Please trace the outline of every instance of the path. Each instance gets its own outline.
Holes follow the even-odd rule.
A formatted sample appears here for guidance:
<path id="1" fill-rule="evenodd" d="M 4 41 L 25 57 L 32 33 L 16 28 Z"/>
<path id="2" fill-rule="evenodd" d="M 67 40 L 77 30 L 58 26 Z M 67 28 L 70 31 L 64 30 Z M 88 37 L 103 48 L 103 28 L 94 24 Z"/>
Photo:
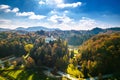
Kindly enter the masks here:
<path id="1" fill-rule="evenodd" d="M 71 80 L 98 80 L 98 77 L 86 78 L 87 79 L 82 78 L 78 78 L 80 79 L 72 77 L 70 74 L 65 73 L 61 71 L 57 71 L 57 75 L 58 74 Z M 51 76 L 49 75 L 55 76 L 51 73 L 51 69 L 52 71 L 53 69 L 45 66 L 43 67 L 48 70 L 46 70 L 47 75 L 48 75 Z M 112 76 L 112 74 L 106 74 L 108 75 L 104 75 L 103 74 L 102 79 L 107 78 Z"/>
<path id="2" fill-rule="evenodd" d="M 57 71 L 57 74 L 62 75 L 60 76 L 65 77 L 71 80 L 79 80 L 76 78 L 72 77 L 68 74 L 61 71 Z M 44 67 L 44 68 L 48 69 L 44 71 L 44 74 L 48 76 L 55 77 L 57 76 L 55 76 L 50 72 L 54 69 L 48 67 Z M 60 77 L 59 75 L 58 77 Z"/>

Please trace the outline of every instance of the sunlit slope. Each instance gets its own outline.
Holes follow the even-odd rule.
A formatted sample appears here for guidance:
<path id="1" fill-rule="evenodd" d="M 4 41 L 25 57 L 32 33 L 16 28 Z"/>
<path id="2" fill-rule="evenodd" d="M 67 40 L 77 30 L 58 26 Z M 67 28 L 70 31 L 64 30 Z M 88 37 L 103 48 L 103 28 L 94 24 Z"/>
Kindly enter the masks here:
<path id="1" fill-rule="evenodd" d="M 119 69 L 120 65 L 120 33 L 114 33 L 110 34 L 100 34 L 96 36 L 93 37 L 86 42 L 81 46 L 80 45 L 79 52 L 81 55 L 82 56 L 76 59 L 80 61 L 77 62 L 82 65 L 82 68 L 87 69 L 87 72 L 93 75 L 98 75 L 99 73 L 106 74 L 106 73 L 108 74 L 109 73 L 120 72 L 120 67 Z"/>

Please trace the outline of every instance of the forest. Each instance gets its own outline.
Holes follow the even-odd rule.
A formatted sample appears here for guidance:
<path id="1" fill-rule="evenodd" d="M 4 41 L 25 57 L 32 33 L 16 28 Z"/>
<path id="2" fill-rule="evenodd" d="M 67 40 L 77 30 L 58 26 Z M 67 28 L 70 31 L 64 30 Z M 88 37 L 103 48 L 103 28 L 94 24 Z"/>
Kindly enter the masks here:
<path id="1" fill-rule="evenodd" d="M 0 57 L 1 59 L 5 57 L 13 55 L 18 58 L 19 57 L 23 58 L 23 62 L 19 62 L 13 63 L 14 66 L 18 66 L 24 64 L 24 69 L 29 71 L 29 69 L 41 69 L 41 67 L 45 66 L 51 68 L 52 68 L 51 74 L 59 75 L 56 73 L 59 71 L 61 71 L 70 75 L 75 78 L 80 79 L 88 78 L 96 76 L 99 78 L 103 75 L 112 74 L 119 74 L 120 70 L 119 68 L 120 66 L 119 61 L 120 63 L 120 34 L 119 32 L 105 33 L 101 33 L 94 36 L 88 39 L 85 37 L 77 39 L 75 38 L 71 38 L 77 40 L 85 38 L 87 41 L 83 41 L 82 45 L 80 45 L 78 49 L 78 53 L 74 53 L 74 49 L 71 51 L 70 52 L 69 46 L 67 40 L 64 39 L 59 37 L 56 37 L 56 40 L 52 41 L 48 41 L 50 42 L 48 43 L 45 42 L 46 37 L 48 34 L 49 33 L 45 32 L 41 34 L 41 30 L 40 32 L 31 32 L 23 33 L 15 32 L 11 32 L 7 31 L 9 32 L 0 32 Z M 5 65 L 5 67 L 10 67 L 10 65 Z M 100 77 L 98 76 L 100 75 L 101 75 Z"/>

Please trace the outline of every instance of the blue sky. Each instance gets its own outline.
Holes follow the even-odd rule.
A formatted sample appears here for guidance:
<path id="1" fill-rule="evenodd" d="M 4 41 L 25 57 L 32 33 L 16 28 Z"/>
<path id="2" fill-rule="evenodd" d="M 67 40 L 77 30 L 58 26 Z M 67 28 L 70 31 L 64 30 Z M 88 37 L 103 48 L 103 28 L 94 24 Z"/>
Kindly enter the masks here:
<path id="1" fill-rule="evenodd" d="M 24 28 L 35 26 L 42 26 L 50 28 L 59 28 L 63 30 L 72 30 L 70 29 L 79 30 L 87 30 L 91 29 L 95 27 L 107 28 L 112 27 L 120 27 L 120 0 L 1 0 L 0 3 L 0 28 L 9 28 L 14 29 L 18 27 L 26 27 Z"/>

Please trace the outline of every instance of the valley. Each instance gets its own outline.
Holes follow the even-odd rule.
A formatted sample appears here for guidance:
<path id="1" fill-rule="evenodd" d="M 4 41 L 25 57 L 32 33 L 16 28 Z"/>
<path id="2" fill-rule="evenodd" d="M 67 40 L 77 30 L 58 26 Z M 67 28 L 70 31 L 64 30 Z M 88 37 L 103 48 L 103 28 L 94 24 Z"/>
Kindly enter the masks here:
<path id="1" fill-rule="evenodd" d="M 27 32 L 25 34 L 23 30 L 22 33 L 18 31 L 16 32 L 11 31 L 3 32 L 5 31 L 0 32 L 0 52 L 1 50 L 0 58 L 1 56 L 0 63 L 0 71 L 1 79 L 18 80 L 65 80 L 69 79 L 72 80 L 85 80 L 94 78 L 92 79 L 96 79 L 102 78 L 106 80 L 108 78 L 114 78 L 111 76 L 117 76 L 115 77 L 119 79 L 119 77 L 115 74 L 119 75 L 119 69 L 116 67 L 119 67 L 119 61 L 120 41 L 120 35 L 119 31 L 106 31 L 101 33 L 101 29 L 99 33 L 94 33 L 90 31 L 88 32 L 86 31 L 81 33 L 80 31 L 58 31 L 60 32 L 54 31 L 47 31 Z M 69 37 L 74 35 L 75 36 L 81 35 L 85 36 L 86 34 L 89 38 L 84 37 L 80 37 L 72 38 L 74 42 L 70 43 L 69 44 L 70 38 Z M 80 45 L 75 45 L 76 40 L 80 40 L 79 41 L 83 40 L 83 42 L 78 43 L 76 43 Z M 87 35 L 91 33 L 92 37 Z M 92 31 L 97 30 L 97 28 L 92 30 Z M 64 36 L 63 35 L 62 37 L 63 33 L 65 33 Z M 112 65 L 109 63 L 113 63 Z"/>

